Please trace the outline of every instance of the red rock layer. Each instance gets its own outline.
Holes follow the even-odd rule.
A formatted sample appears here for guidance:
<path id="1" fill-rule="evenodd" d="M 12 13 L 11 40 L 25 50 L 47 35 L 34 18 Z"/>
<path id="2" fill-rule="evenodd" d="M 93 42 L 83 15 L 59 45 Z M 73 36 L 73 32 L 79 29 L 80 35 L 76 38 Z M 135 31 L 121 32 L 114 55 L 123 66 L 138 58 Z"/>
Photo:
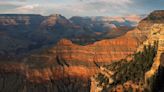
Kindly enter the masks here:
<path id="1" fill-rule="evenodd" d="M 87 80 L 99 70 L 96 66 L 95 62 L 98 63 L 109 63 L 116 60 L 123 59 L 127 56 L 134 53 L 138 46 L 144 39 L 144 35 L 142 35 L 142 32 L 136 29 L 129 32 L 125 35 L 114 39 L 109 39 L 98 41 L 92 44 L 84 46 L 79 46 L 81 45 L 74 44 L 70 41 L 66 39 L 61 40 L 58 44 L 49 48 L 42 50 L 38 53 L 34 53 L 29 55 L 31 56 L 25 58 L 22 60 L 23 62 L 19 64 L 15 62 L 14 64 L 12 63 L 1 64 L 1 67 L 2 66 L 0 70 L 3 72 L 17 72 L 23 75 L 29 80 L 32 82 L 41 83 L 39 82 L 44 82 L 52 80 L 54 80 L 66 77 L 79 77 L 85 80 Z M 58 58 L 59 60 L 56 59 Z"/>
<path id="2" fill-rule="evenodd" d="M 69 61 L 76 61 L 91 62 L 95 61 L 96 62 L 109 62 L 122 59 L 126 57 L 128 55 L 133 54 L 136 49 L 142 41 L 142 36 L 140 31 L 136 29 L 136 30 L 131 31 L 129 32 L 125 35 L 124 36 L 113 39 L 109 39 L 98 41 L 93 44 L 88 45 L 84 46 L 77 45 L 72 43 L 71 41 L 64 39 L 60 41 L 57 45 L 48 51 L 52 53 L 51 56 L 53 53 L 53 57 L 59 56 L 65 60 L 69 63 Z"/>

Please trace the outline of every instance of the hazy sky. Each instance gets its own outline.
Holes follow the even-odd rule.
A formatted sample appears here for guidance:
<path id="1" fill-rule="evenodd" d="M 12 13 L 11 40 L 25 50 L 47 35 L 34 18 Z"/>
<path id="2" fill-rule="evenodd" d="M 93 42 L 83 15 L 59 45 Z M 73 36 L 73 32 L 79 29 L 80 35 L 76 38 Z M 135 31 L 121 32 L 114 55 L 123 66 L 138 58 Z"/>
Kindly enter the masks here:
<path id="1" fill-rule="evenodd" d="M 116 16 L 122 16 L 134 14 L 147 14 L 154 10 L 164 10 L 164 0 L 0 0 L 0 13 L 18 13 L 22 14 L 26 13 L 31 14 L 41 14 L 45 15 L 54 14 L 61 14 L 67 17 L 74 16 Z"/>

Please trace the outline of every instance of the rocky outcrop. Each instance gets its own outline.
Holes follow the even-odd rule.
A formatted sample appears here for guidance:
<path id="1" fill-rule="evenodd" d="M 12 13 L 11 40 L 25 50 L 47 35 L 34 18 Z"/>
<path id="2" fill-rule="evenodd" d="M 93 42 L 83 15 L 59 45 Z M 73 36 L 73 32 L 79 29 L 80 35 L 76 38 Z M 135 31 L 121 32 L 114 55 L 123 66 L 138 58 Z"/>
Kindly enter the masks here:
<path id="1" fill-rule="evenodd" d="M 138 47 L 137 52 L 141 52 L 146 49 L 145 46 L 153 45 L 158 43 L 158 46 L 156 50 L 157 51 L 156 54 L 152 60 L 153 61 L 150 67 L 146 66 L 151 62 L 143 61 L 148 63 L 145 64 L 145 66 L 144 63 L 140 66 L 139 66 L 141 70 L 142 65 L 145 67 L 149 69 L 145 71 L 145 69 L 142 71 L 140 71 L 141 76 L 139 76 L 144 78 L 144 81 L 142 85 L 144 84 L 144 86 L 142 87 L 139 82 L 139 85 L 136 84 L 139 79 L 136 80 L 138 73 L 134 74 L 136 77 L 133 78 L 133 80 L 131 75 L 130 78 L 133 82 L 130 83 L 129 87 L 132 87 L 132 89 L 129 89 L 133 92 L 135 92 L 136 89 L 141 91 L 142 92 L 144 91 L 142 90 L 152 91 L 152 88 L 153 82 L 155 82 L 154 84 L 154 88 L 153 90 L 157 90 L 152 92 L 155 92 L 162 91 L 163 83 L 161 83 L 162 79 L 161 76 L 163 76 L 163 71 L 161 67 L 159 69 L 160 63 L 161 60 L 162 62 L 162 53 L 164 52 L 164 48 L 163 42 L 164 38 L 164 34 L 163 16 L 163 11 L 155 11 L 152 13 L 146 18 L 142 21 L 140 23 L 138 27 L 145 35 L 147 39 Z M 113 92 L 113 85 L 115 85 L 114 90 L 118 92 L 123 92 L 127 86 L 128 85 L 124 85 L 127 82 L 126 79 L 130 79 L 127 77 L 127 75 L 130 71 L 133 72 L 132 69 L 128 68 L 133 64 L 130 64 L 127 69 L 122 66 L 121 66 L 123 61 L 124 63 L 126 60 L 127 59 L 125 59 L 117 65 L 117 61 L 116 64 L 114 62 L 112 67 L 110 64 L 107 68 L 105 67 L 100 68 L 100 70 L 99 74 L 92 78 L 92 85 L 90 86 L 94 87 L 94 90 L 93 92 L 95 91 L 98 92 L 103 90 L 107 90 L 111 92 Z M 121 81 L 117 83 L 117 80 L 115 83 L 115 80 L 119 79 L 118 73 L 123 74 L 119 77 L 123 80 L 119 80 Z M 117 74 L 116 75 L 117 76 L 113 77 L 114 75 L 109 75 L 108 71 L 109 72 L 113 72 Z M 108 82 L 112 79 L 110 78 L 115 79 L 113 83 L 115 84 L 109 83 Z M 131 62 L 127 60 L 128 63 L 134 63 L 136 60 L 135 59 L 131 61 Z M 136 62 L 136 66 L 140 64 L 139 63 L 140 60 L 138 58 L 138 62 Z M 113 67 L 114 66 L 117 67 L 112 70 L 112 71 L 109 69 Z M 125 69 L 124 70 L 116 71 L 119 70 L 118 67 L 118 65 L 121 69 Z M 124 79 L 123 77 L 126 72 L 127 71 L 126 77 Z M 159 90 L 156 84 L 159 84 L 160 88 Z M 157 76 L 155 81 L 154 79 L 154 76 L 156 76 Z M 142 76 L 143 71 L 144 71 L 144 76 Z M 136 58 L 134 54 L 133 58 Z M 121 85 L 119 84 L 124 83 L 123 85 Z M 135 69 L 135 65 L 134 67 L 133 65 L 134 69 Z M 141 27 L 142 29 L 139 28 Z M 159 72 L 158 74 L 157 71 Z M 93 88 L 91 88 L 92 89 L 93 91 Z M 105 69 L 102 69 L 103 68 Z M 124 71 L 125 70 L 125 73 Z"/>
<path id="2" fill-rule="evenodd" d="M 84 84 L 84 80 L 82 80 L 80 77 L 79 80 L 76 76 L 76 78 L 71 77 L 73 78 L 65 78 L 58 80 L 54 80 L 44 83 L 32 83 L 27 80 L 21 75 L 14 73 L 7 73 L 0 76 L 1 79 L 0 82 L 0 91 L 3 92 L 70 92 L 74 91 L 75 92 L 79 91 L 84 92 L 82 91 L 88 92 L 90 87 L 89 82 L 86 82 L 86 84 Z M 83 82 L 82 84 L 81 81 L 83 81 Z"/>
<path id="3" fill-rule="evenodd" d="M 77 91 L 86 92 L 90 91 L 90 80 L 89 78 L 97 72 L 98 72 L 98 66 L 107 63 L 111 63 L 112 60 L 118 60 L 124 58 L 128 55 L 132 54 L 136 49 L 137 46 L 145 39 L 141 31 L 140 31 L 136 29 L 129 32 L 125 35 L 117 38 L 115 39 L 108 39 L 95 42 L 95 43 L 83 46 L 72 43 L 72 41 L 65 39 L 60 40 L 56 45 L 51 45 L 47 48 L 39 49 L 32 52 L 24 58 L 17 59 L 13 60 L 9 59 L 1 59 L 1 63 L 0 65 L 4 67 L 0 68 L 1 72 L 2 80 L 0 83 L 0 85 L 2 85 L 1 91 L 4 92 L 15 92 L 13 91 L 20 92 L 32 92 L 30 91 L 36 92 L 40 92 L 41 89 L 42 91 L 43 92 L 55 92 L 53 91 L 60 92 L 70 92 L 74 91 L 75 92 Z M 15 83 L 15 87 L 8 88 L 9 85 L 13 85 Z M 10 76 L 14 76 L 16 77 L 12 77 L 10 80 Z"/>
<path id="4" fill-rule="evenodd" d="M 60 41 L 54 49 L 58 52 L 55 53 L 59 53 L 59 55 L 67 61 L 72 61 L 74 60 L 86 62 L 91 62 L 95 61 L 96 62 L 108 62 L 121 59 L 125 57 L 130 54 L 131 54 L 135 51 L 137 46 L 141 43 L 143 39 L 140 39 L 138 35 L 137 37 L 136 34 L 141 34 L 139 30 L 132 30 L 134 31 L 132 32 L 130 32 L 124 36 L 123 37 L 119 37 L 115 39 L 108 40 L 104 40 L 98 41 L 90 45 L 82 46 L 77 45 L 73 44 L 69 41 L 68 40 L 64 40 L 65 43 L 63 43 L 63 40 Z M 137 33 L 135 34 L 136 33 L 132 33 L 135 32 Z M 123 43 L 126 42 L 128 43 Z"/>
<path id="5" fill-rule="evenodd" d="M 0 71 L 1 70 L 2 80 L 0 83 L 4 87 L 0 90 L 3 92 L 9 92 L 12 90 L 18 90 L 18 92 L 24 92 L 22 91 L 29 92 L 33 91 L 36 92 L 40 92 L 41 89 L 44 92 L 54 92 L 52 91 L 61 92 L 68 92 L 77 91 L 86 92 L 90 91 L 90 77 L 99 71 L 97 67 L 104 64 L 109 63 L 113 60 L 118 60 L 124 58 L 128 55 L 132 54 L 136 49 L 139 44 L 145 39 L 143 35 L 142 37 L 142 32 L 136 29 L 136 30 L 131 31 L 125 35 L 121 37 L 115 38 L 117 39 L 104 40 L 96 42 L 93 44 L 82 46 L 75 44 L 74 44 L 69 40 L 65 39 L 61 40 L 56 45 L 52 45 L 51 47 L 43 49 L 38 50 L 34 52 L 22 59 L 13 61 L 1 61 L 1 66 Z M 15 86 L 8 89 L 7 88 L 8 85 L 5 85 L 5 83 L 9 83 L 9 85 L 13 85 L 11 84 L 17 82 Z M 16 79 L 11 79 L 11 81 L 9 81 L 10 77 L 8 76 L 15 76 Z M 15 64 L 11 63 L 15 61 Z M 23 84 L 21 86 L 17 86 L 21 84 Z M 123 42 L 128 42 L 126 43 Z M 9 62 L 7 63 L 4 62 Z"/>
<path id="6" fill-rule="evenodd" d="M 55 67 L 56 66 L 39 67 L 33 67 L 27 64 L 22 63 L 13 63 L 11 62 L 7 64 L 6 63 L 2 64 L 1 62 L 0 75 L 0 79 L 1 77 L 0 84 L 0 91 L 3 92 L 38 92 L 42 91 L 43 92 L 71 92 L 73 91 L 78 92 L 76 91 L 84 92 L 82 91 L 88 92 L 90 89 L 90 81 L 88 78 L 95 73 L 96 69 L 94 68 L 90 68 L 82 66 L 69 66 L 71 67 L 61 66 L 59 65 Z"/>
<path id="7" fill-rule="evenodd" d="M 141 30 L 144 31 L 149 31 L 150 30 L 152 25 L 155 23 L 160 24 L 164 23 L 164 17 L 163 19 L 164 13 L 164 11 L 162 10 L 157 10 L 153 12 L 149 14 L 150 15 L 141 21 L 139 23 L 137 27 Z"/>
<path id="8" fill-rule="evenodd" d="M 20 37 L 17 37 L 16 32 L 15 34 L 13 29 L 11 34 L 10 31 L 12 30 L 7 29 L 3 29 L 3 26 L 7 26 L 12 25 L 13 28 L 16 28 L 17 25 L 21 26 L 21 22 L 25 26 L 31 26 L 35 24 L 31 23 L 31 18 L 24 18 L 27 20 L 22 19 L 19 23 L 16 17 L 18 23 L 14 23 L 14 18 L 1 23 L 3 31 L 0 34 L 3 39 L 0 39 L 0 43 L 5 43 L 2 45 L 0 45 L 0 54 L 2 58 L 0 58 L 0 92 L 61 92 L 89 92 L 91 86 L 90 77 L 100 71 L 99 69 L 100 65 L 110 64 L 114 61 L 120 60 L 126 58 L 130 55 L 134 53 L 139 45 L 146 40 L 148 36 L 147 33 L 148 31 L 139 30 L 137 28 L 130 31 L 125 34 L 113 39 L 95 39 L 95 33 L 89 30 L 85 30 L 81 27 L 75 25 L 61 15 L 50 15 L 52 16 L 42 18 L 44 19 L 37 22 L 36 31 L 30 30 L 26 30 L 22 32 L 18 32 L 20 28 L 16 29 Z M 17 57 L 14 55 L 20 54 L 22 55 L 25 51 L 29 52 L 21 56 Z M 83 42 L 88 44 L 82 45 L 76 44 L 73 42 L 78 42 L 82 44 Z M 8 45 L 10 42 L 14 42 L 14 46 Z M 90 45 L 85 41 L 91 41 Z M 123 86 L 118 86 L 118 89 L 122 87 Z M 111 71 L 107 73 L 113 74 Z M 112 83 L 112 78 L 109 82 Z M 10 19 L 11 15 L 8 15 Z M 13 57 L 11 59 L 11 53 Z M 18 50 L 21 46 L 22 48 Z"/>
<path id="9" fill-rule="evenodd" d="M 77 44 L 84 45 L 91 44 L 97 41 L 102 40 L 107 38 L 111 38 L 120 36 L 124 34 L 128 31 L 132 29 L 128 27 L 128 26 L 124 28 L 119 28 L 119 30 L 127 30 L 125 31 L 113 31 L 110 29 L 106 32 L 102 31 L 96 32 L 95 29 L 90 30 L 83 27 L 79 25 L 77 25 L 63 16 L 58 14 L 51 15 L 49 16 L 45 16 L 34 14 L 0 14 L 0 44 L 1 42 L 0 51 L 0 58 L 3 59 L 10 59 L 16 57 L 21 57 L 29 53 L 34 50 L 45 48 L 55 44 L 60 40 L 64 38 L 71 40 L 72 42 Z M 100 27 L 99 30 L 104 30 Z M 103 26 L 104 25 L 99 25 L 99 26 Z"/>

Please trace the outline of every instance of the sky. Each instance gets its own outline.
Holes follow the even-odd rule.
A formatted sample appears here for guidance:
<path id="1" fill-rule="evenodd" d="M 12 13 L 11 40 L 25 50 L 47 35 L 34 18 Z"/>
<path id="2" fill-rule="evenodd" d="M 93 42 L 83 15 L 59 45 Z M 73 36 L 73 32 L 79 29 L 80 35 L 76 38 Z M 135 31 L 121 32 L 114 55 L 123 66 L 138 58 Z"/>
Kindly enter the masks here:
<path id="1" fill-rule="evenodd" d="M 117 16 L 136 15 L 148 14 L 151 12 L 155 10 L 164 10 L 164 0 L 0 0 L 0 14 L 38 14 L 47 15 L 45 16 L 52 14 L 60 14 L 67 17 L 76 16 Z"/>

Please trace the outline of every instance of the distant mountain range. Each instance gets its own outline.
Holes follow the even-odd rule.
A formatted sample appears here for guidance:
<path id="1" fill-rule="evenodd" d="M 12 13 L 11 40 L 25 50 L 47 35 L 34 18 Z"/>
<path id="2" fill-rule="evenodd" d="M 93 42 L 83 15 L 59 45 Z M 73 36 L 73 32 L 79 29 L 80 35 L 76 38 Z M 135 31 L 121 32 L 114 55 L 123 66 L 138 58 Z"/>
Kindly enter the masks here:
<path id="1" fill-rule="evenodd" d="M 35 14 L 0 14 L 0 43 L 3 45 L 0 45 L 0 55 L 5 53 L 9 55 L 10 56 L 9 54 L 24 54 L 21 52 L 27 52 L 31 50 L 36 49 L 47 46 L 57 43 L 60 39 L 66 38 L 70 40 L 74 43 L 80 44 L 83 45 L 89 44 L 99 40 L 117 37 L 122 35 L 134 28 L 137 24 L 143 17 L 144 16 L 137 16 L 117 17 L 73 17 L 69 19 L 67 19 L 63 16 L 59 14 L 52 15 L 48 16 L 44 16 Z"/>
<path id="2" fill-rule="evenodd" d="M 137 26 L 138 22 L 144 18 L 146 16 L 142 15 L 130 15 L 132 16 L 118 17 L 120 16 L 111 17 L 105 16 L 89 17 L 85 17 L 75 16 L 69 19 L 72 21 L 72 22 L 76 24 L 84 27 L 88 27 L 92 28 L 97 27 L 93 30 L 100 32 L 98 31 L 106 31 L 101 29 L 104 28 L 109 28 L 113 29 L 111 28 L 122 27 L 133 27 Z"/>
<path id="3" fill-rule="evenodd" d="M 94 32 L 98 35 L 96 36 L 101 38 L 99 39 L 106 38 L 112 38 L 120 36 L 124 34 L 128 31 L 134 28 L 139 24 L 137 23 L 145 17 L 144 15 L 140 16 L 134 15 L 130 15 L 132 16 L 118 17 L 119 16 L 111 17 L 104 16 L 94 17 L 85 17 L 75 16 L 71 18 L 70 17 L 71 22 L 75 24 L 79 27 L 81 27 L 85 30 L 89 30 Z"/>

